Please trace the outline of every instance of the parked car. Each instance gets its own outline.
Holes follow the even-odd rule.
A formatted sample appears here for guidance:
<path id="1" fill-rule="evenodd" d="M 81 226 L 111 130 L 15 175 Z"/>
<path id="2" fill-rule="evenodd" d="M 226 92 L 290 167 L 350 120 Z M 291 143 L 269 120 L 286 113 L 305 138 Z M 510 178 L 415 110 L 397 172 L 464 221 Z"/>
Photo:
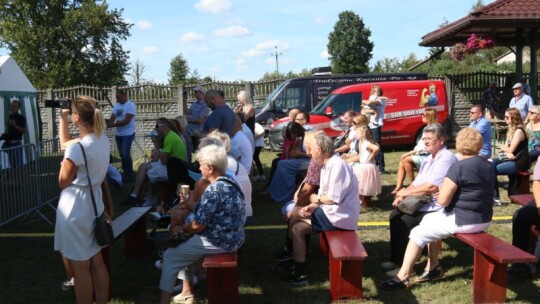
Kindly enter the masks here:
<path id="1" fill-rule="evenodd" d="M 427 74 L 423 73 L 393 73 L 391 74 L 367 74 L 345 75 L 326 75 L 307 77 L 295 78 L 287 80 L 282 83 L 270 94 L 262 105 L 256 108 L 256 121 L 268 131 L 270 124 L 276 120 L 287 116 L 288 111 L 294 108 L 298 108 L 305 112 L 309 112 L 329 95 L 328 94 L 337 88 L 353 84 L 379 82 L 409 80 L 418 80 L 427 79 Z"/>
<path id="2" fill-rule="evenodd" d="M 431 107 L 437 110 L 439 123 L 444 123 L 448 116 L 448 100 L 444 81 L 434 80 L 415 80 L 409 81 L 374 82 L 346 86 L 335 89 L 324 101 L 316 106 L 310 113 L 310 125 L 315 129 L 323 129 L 330 137 L 336 137 L 347 128 L 342 118 L 343 114 L 350 109 L 360 113 L 362 100 L 368 100 L 373 84 L 383 88 L 383 95 L 387 97 L 382 134 L 382 146 L 414 145 L 421 136 L 422 123 L 421 116 L 426 107 Z M 282 142 L 281 129 L 288 124 L 290 118 L 286 117 L 275 121 L 270 125 L 268 137 L 271 150 L 280 150 Z"/>

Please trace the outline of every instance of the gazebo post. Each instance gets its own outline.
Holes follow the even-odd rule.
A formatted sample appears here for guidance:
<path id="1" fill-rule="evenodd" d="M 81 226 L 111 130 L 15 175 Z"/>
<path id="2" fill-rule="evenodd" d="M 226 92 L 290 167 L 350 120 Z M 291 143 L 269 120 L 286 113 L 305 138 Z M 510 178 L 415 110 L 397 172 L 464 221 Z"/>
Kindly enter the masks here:
<path id="1" fill-rule="evenodd" d="M 521 81 L 523 74 L 523 49 L 524 45 L 523 40 L 523 31 L 521 28 L 517 28 L 516 31 L 516 51 L 515 72 L 515 76 L 516 82 Z"/>
<path id="2" fill-rule="evenodd" d="M 537 90 L 538 86 L 538 75 L 537 70 L 538 72 L 537 51 L 537 46 L 536 41 L 538 36 L 537 31 L 538 33 L 538 28 L 533 28 L 530 32 L 529 39 L 530 43 L 530 71 L 529 84 L 531 88 L 531 96 L 535 105 L 537 102 L 537 98 L 538 94 Z"/>

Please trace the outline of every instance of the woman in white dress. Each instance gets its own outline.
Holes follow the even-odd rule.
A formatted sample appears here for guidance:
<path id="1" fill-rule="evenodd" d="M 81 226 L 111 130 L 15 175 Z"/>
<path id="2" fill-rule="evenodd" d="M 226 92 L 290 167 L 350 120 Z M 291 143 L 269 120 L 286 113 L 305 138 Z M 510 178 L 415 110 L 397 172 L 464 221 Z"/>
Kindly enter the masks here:
<path id="1" fill-rule="evenodd" d="M 70 110 L 66 109 L 62 110 L 60 122 L 60 132 L 61 146 L 66 150 L 61 166 L 59 176 L 59 185 L 62 190 L 56 214 L 54 249 L 61 252 L 73 269 L 75 282 L 74 286 L 77 303 L 92 303 L 95 290 L 95 302 L 100 303 L 106 303 L 108 298 L 109 278 L 101 253 L 101 248 L 97 243 L 94 236 L 95 216 L 88 181 L 88 175 L 91 181 L 97 209 L 99 216 L 105 210 L 101 185 L 106 176 L 110 149 L 109 139 L 104 135 L 105 122 L 95 100 L 86 96 L 80 96 L 72 101 Z M 72 139 L 69 133 L 67 120 L 68 112 L 71 112 L 71 120 L 80 133 L 80 138 Z M 76 142 L 81 143 L 85 150 L 89 172 L 87 172 L 81 148 Z"/>

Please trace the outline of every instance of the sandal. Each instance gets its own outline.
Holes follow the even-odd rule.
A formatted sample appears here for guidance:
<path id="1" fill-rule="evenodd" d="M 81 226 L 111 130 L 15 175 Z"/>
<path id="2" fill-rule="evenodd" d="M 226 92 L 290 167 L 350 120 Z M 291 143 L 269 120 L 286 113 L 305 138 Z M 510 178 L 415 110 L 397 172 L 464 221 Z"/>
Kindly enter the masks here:
<path id="1" fill-rule="evenodd" d="M 418 278 L 417 276 L 416 282 L 425 282 L 435 280 L 443 277 L 444 275 L 444 270 L 441 266 L 440 264 L 430 270 L 424 270 L 424 271 Z"/>
<path id="2" fill-rule="evenodd" d="M 186 295 L 178 294 L 177 296 L 173 297 L 173 303 L 180 304 L 191 304 L 195 303 L 195 300 L 194 295 Z"/>
<path id="3" fill-rule="evenodd" d="M 386 290 L 405 289 L 409 288 L 410 283 L 409 280 L 410 279 L 401 280 L 397 277 L 394 278 L 383 282 L 382 284 L 382 288 Z"/>

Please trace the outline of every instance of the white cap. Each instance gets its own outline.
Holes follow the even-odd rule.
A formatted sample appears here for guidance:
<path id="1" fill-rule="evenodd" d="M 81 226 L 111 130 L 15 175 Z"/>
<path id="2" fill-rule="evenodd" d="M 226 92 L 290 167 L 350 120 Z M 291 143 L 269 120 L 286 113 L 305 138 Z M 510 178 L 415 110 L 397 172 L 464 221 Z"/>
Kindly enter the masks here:
<path id="1" fill-rule="evenodd" d="M 518 82 L 519 83 L 517 83 L 511 88 L 513 89 L 520 88 L 524 86 L 522 84 Z"/>
<path id="2" fill-rule="evenodd" d="M 201 86 L 197 86 L 192 90 L 197 91 L 199 91 L 203 93 L 206 93 L 206 90 Z"/>

